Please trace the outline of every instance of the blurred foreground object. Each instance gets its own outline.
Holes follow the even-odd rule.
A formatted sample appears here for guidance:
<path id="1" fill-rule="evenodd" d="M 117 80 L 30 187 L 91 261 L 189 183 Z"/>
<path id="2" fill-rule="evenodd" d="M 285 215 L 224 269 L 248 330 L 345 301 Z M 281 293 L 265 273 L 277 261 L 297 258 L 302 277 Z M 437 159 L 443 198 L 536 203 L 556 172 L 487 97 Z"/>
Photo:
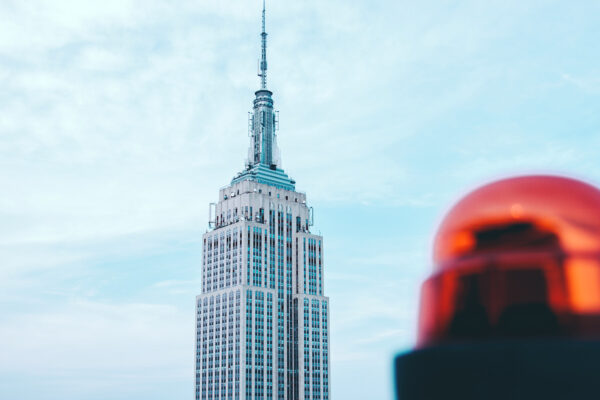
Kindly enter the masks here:
<path id="1" fill-rule="evenodd" d="M 396 358 L 396 382 L 398 399 L 559 399 L 600 398 L 600 190 L 580 181 L 556 176 L 524 176 L 497 181 L 473 191 L 456 204 L 444 219 L 435 239 L 434 252 L 435 272 L 423 285 L 421 303 L 417 350 Z"/>

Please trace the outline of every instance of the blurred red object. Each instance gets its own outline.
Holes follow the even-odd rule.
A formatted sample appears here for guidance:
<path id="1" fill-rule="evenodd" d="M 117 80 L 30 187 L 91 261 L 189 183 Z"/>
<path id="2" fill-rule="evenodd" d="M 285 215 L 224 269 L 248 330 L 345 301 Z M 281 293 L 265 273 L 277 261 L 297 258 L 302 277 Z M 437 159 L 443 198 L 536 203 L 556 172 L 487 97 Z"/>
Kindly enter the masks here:
<path id="1" fill-rule="evenodd" d="M 503 338 L 538 337 L 571 337 L 600 339 L 600 190 L 578 180 L 554 176 L 525 176 L 501 180 L 484 186 L 470 193 L 453 207 L 443 221 L 435 239 L 434 258 L 436 269 L 431 277 L 423 284 L 419 324 L 418 347 L 427 347 L 443 343 Z"/>

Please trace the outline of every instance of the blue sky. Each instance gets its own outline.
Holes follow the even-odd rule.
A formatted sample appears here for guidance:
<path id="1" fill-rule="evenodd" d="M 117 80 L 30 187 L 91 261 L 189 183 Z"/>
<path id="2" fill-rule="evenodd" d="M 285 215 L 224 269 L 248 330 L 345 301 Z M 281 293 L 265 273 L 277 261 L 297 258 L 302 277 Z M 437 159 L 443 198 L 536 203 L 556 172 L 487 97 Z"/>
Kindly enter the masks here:
<path id="1" fill-rule="evenodd" d="M 0 3 L 0 227 L 0 398 L 12 399 L 184 399 L 193 396 L 194 297 L 200 290 L 200 239 L 207 226 L 208 204 L 243 166 L 247 148 L 247 116 L 257 84 L 256 64 L 259 52 L 260 1 L 220 1 L 4 1 Z M 430 246 L 437 224 L 454 201 L 477 185 L 507 175 L 544 172 L 566 174 L 599 184 L 600 110 L 599 2 L 551 1 L 311 1 L 268 1 L 269 77 L 281 123 L 278 139 L 284 166 L 315 209 L 316 228 L 325 238 L 326 293 L 331 297 L 332 399 L 391 399 L 392 356 L 413 346 L 419 284 L 431 269 Z"/>

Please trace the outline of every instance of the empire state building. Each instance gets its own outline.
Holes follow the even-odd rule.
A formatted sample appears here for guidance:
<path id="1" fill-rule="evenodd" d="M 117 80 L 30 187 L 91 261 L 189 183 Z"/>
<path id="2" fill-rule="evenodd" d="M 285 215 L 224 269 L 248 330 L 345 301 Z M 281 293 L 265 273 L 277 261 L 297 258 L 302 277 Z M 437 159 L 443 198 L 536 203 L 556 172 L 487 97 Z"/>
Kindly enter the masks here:
<path id="1" fill-rule="evenodd" d="M 307 205 L 306 194 L 295 190 L 296 182 L 283 171 L 277 144 L 278 118 L 273 106 L 272 92 L 267 89 L 267 34 L 265 30 L 265 10 L 263 1 L 260 72 L 260 89 L 256 91 L 249 123 L 250 144 L 245 168 L 233 178 L 229 185 L 219 191 L 218 202 L 210 204 L 209 230 L 203 235 L 202 290 L 196 299 L 195 384 L 195 400 L 201 400 L 330 399 L 330 379 L 329 300 L 324 294 L 323 239 L 309 230 L 313 224 L 312 208 Z"/>

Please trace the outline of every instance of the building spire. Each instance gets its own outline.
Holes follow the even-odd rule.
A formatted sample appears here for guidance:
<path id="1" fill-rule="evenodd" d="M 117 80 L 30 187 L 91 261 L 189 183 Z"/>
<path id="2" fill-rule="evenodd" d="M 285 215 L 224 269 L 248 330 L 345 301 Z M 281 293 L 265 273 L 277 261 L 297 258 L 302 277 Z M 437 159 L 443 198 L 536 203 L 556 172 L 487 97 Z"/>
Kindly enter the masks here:
<path id="1" fill-rule="evenodd" d="M 283 171 L 279 149 L 277 144 L 278 114 L 273 107 L 272 92 L 266 88 L 267 65 L 266 52 L 267 44 L 265 0 L 263 0 L 262 19 L 261 45 L 262 49 L 258 67 L 258 75 L 261 79 L 261 87 L 256 91 L 252 110 L 249 114 L 248 127 L 250 142 L 245 170 L 237 174 L 231 182 L 235 183 L 245 180 L 252 180 L 293 191 L 296 183 Z"/>
<path id="2" fill-rule="evenodd" d="M 266 51 L 267 47 L 267 37 L 265 19 L 265 13 L 266 15 L 265 6 L 265 0 L 263 0 L 262 21 L 261 46 L 261 53 L 260 70 L 258 75 L 261 79 L 261 89 L 266 89 L 267 65 Z"/>

